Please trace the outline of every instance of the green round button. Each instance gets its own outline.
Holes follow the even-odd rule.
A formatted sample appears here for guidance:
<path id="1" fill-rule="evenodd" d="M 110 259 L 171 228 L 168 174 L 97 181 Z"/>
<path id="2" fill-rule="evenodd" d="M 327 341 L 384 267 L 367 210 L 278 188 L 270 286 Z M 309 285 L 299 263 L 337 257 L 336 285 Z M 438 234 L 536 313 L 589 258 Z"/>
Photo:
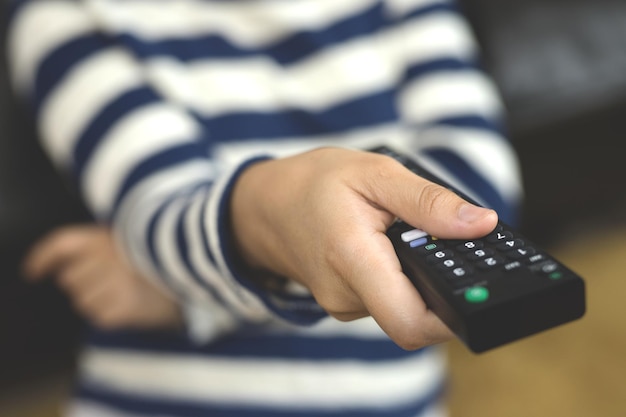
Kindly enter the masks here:
<path id="1" fill-rule="evenodd" d="M 481 303 L 486 301 L 489 297 L 489 292 L 487 288 L 478 286 L 467 289 L 465 292 L 465 299 L 470 303 Z"/>
<path id="2" fill-rule="evenodd" d="M 559 271 L 556 271 L 551 273 L 550 272 L 549 277 L 550 279 L 557 280 L 561 278 L 562 278 L 563 274 Z"/>

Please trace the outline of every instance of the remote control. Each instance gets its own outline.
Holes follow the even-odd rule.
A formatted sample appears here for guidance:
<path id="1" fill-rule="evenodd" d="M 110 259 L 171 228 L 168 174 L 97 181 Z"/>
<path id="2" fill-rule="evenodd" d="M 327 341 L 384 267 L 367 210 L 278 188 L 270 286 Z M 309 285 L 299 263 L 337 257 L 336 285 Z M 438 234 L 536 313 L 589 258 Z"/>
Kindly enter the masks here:
<path id="1" fill-rule="evenodd" d="M 438 239 L 398 219 L 387 231 L 402 265 L 403 270 L 418 290 L 428 306 L 465 344 L 472 352 L 479 353 L 582 317 L 585 312 L 585 285 L 583 279 L 559 261 L 503 222 L 499 222 L 491 233 L 481 238 L 464 240 Z M 413 172 L 453 191 L 472 203 L 477 203 L 429 172 L 412 159 L 386 147 L 379 147 L 371 151 L 393 157 Z"/>

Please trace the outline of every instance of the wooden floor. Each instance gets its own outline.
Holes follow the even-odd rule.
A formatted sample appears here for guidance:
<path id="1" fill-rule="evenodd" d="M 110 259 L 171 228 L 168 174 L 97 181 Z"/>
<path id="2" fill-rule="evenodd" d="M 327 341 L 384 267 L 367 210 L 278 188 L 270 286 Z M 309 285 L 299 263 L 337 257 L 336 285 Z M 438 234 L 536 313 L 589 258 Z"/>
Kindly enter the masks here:
<path id="1" fill-rule="evenodd" d="M 626 227 L 586 232 L 570 238 L 551 249 L 555 256 L 587 279 L 588 311 L 583 319 L 480 355 L 471 354 L 457 342 L 449 343 L 451 377 L 449 403 L 451 417 L 626 417 Z M 59 417 L 60 394 L 64 392 L 64 378 L 49 382 L 5 403 L 0 402 L 0 416 L 15 417 Z"/>

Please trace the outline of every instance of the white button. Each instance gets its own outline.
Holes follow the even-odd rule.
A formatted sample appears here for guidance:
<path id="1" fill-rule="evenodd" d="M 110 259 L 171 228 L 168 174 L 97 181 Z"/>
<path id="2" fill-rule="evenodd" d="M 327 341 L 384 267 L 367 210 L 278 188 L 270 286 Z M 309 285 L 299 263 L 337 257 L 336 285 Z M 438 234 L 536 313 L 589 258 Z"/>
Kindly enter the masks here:
<path id="1" fill-rule="evenodd" d="M 402 233 L 401 236 L 402 241 L 407 242 L 413 241 L 414 240 L 428 235 L 427 233 L 419 229 L 413 229 Z"/>

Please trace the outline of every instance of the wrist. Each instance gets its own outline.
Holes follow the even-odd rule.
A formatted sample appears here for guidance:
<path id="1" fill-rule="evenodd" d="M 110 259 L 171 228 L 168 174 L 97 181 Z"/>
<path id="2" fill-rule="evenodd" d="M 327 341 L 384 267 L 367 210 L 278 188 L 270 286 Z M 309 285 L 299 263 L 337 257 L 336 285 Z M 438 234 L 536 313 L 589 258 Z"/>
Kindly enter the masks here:
<path id="1" fill-rule="evenodd" d="M 264 232 L 263 222 L 260 215 L 259 201 L 267 196 L 258 195 L 263 186 L 260 180 L 261 174 L 260 169 L 269 160 L 259 160 L 251 163 L 243 170 L 233 183 L 231 194 L 229 201 L 227 226 L 232 237 L 232 248 L 241 262 L 251 269 L 263 269 L 264 267 L 261 242 L 257 242 L 257 235 L 268 235 Z"/>
<path id="2" fill-rule="evenodd" d="M 274 169 L 276 161 L 266 157 L 250 160 L 241 165 L 230 181 L 222 197 L 222 205 L 218 221 L 220 240 L 225 262 L 236 282 L 256 296 L 275 315 L 290 322 L 302 324 L 312 324 L 327 315 L 309 292 L 290 280 L 294 276 L 288 272 L 287 264 L 288 255 L 275 231 L 276 225 L 270 218 L 280 206 L 281 197 L 277 195 L 275 188 L 270 188 L 276 175 L 284 175 L 280 167 Z"/>

